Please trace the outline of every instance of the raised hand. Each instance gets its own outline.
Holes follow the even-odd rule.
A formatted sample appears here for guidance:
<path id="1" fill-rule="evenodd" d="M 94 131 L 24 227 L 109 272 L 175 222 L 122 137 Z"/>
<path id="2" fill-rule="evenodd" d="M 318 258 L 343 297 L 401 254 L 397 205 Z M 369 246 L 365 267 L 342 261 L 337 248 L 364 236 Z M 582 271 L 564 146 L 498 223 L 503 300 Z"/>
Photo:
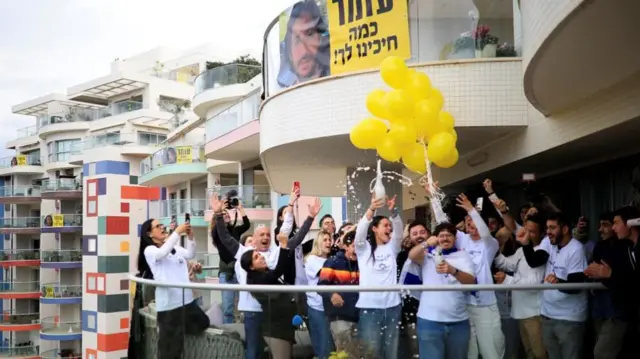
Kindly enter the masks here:
<path id="1" fill-rule="evenodd" d="M 502 213 L 504 213 L 508 211 L 508 208 L 505 201 L 500 199 L 498 200 L 493 202 L 494 205 L 496 209 Z"/>
<path id="2" fill-rule="evenodd" d="M 213 193 L 213 194 L 210 198 L 210 206 L 212 209 L 214 213 L 219 214 L 226 208 L 226 200 L 224 201 L 219 198 L 219 194 L 217 193 Z"/>
<path id="3" fill-rule="evenodd" d="M 421 178 L 420 177 L 419 183 L 423 188 L 428 196 L 430 196 L 432 195 L 430 187 L 431 187 L 429 184 L 427 179 L 426 176 Z M 440 188 L 439 187 L 439 183 L 438 181 L 434 181 L 433 183 L 433 187 L 436 189 Z"/>
<path id="4" fill-rule="evenodd" d="M 525 219 L 538 213 L 538 211 L 535 207 L 531 207 L 526 213 L 525 215 Z"/>
<path id="5" fill-rule="evenodd" d="M 370 205 L 369 209 L 372 211 L 374 211 L 380 208 L 384 207 L 385 203 L 385 198 L 376 199 L 375 194 L 372 194 L 371 204 Z"/>
<path id="6" fill-rule="evenodd" d="M 530 234 L 528 230 L 526 228 L 522 227 L 518 232 L 516 236 L 517 241 L 522 245 L 525 246 L 529 244 L 530 240 Z"/>
<path id="7" fill-rule="evenodd" d="M 292 190 L 290 194 L 289 201 L 289 205 L 293 206 L 294 203 L 299 199 L 300 195 L 300 189 L 295 187 L 292 187 Z"/>
<path id="8" fill-rule="evenodd" d="M 457 202 L 457 206 L 464 209 L 468 212 L 470 212 L 474 209 L 473 205 L 466 196 L 466 195 L 462 193 L 458 196 L 456 200 Z"/>
<path id="9" fill-rule="evenodd" d="M 504 281 L 506 277 L 506 274 L 503 272 L 497 272 L 494 276 L 494 280 L 495 280 L 497 284 L 502 284 Z"/>
<path id="10" fill-rule="evenodd" d="M 315 197 L 312 203 L 308 205 L 309 216 L 314 217 L 314 218 L 319 214 L 322 207 L 322 205 L 321 201 L 319 197 Z"/>
<path id="11" fill-rule="evenodd" d="M 397 195 L 395 195 L 390 199 L 387 198 L 386 202 L 387 208 L 391 211 L 395 208 Z"/>

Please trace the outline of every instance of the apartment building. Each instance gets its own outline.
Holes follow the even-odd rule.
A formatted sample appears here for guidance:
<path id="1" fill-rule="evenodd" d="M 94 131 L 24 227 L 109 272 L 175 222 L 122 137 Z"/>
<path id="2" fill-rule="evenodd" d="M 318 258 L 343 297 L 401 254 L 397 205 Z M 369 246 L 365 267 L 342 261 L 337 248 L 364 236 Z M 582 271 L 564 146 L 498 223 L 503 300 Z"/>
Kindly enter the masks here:
<path id="1" fill-rule="evenodd" d="M 207 62 L 216 60 L 211 49 L 204 46 L 184 51 L 159 48 L 128 58 L 112 61 L 109 74 L 68 88 L 65 94 L 50 94 L 13 106 L 12 111 L 32 119 L 33 124 L 18 131 L 16 138 L 5 145 L 16 154 L 0 160 L 0 176 L 3 180 L 0 201 L 3 205 L 0 233 L 3 237 L 0 263 L 3 267 L 0 291 L 3 315 L 0 324 L 2 348 L 0 357 L 39 358 L 79 357 L 98 358 L 98 352 L 126 357 L 129 317 L 129 300 L 130 286 L 126 276 L 135 269 L 140 224 L 148 218 L 150 201 L 159 200 L 163 191 L 159 182 L 150 187 L 140 185 L 148 171 L 144 159 L 156 153 L 178 129 L 197 118 L 191 107 L 196 76 L 205 70 Z M 193 142 L 194 165 L 204 140 L 204 131 L 199 141 Z"/>

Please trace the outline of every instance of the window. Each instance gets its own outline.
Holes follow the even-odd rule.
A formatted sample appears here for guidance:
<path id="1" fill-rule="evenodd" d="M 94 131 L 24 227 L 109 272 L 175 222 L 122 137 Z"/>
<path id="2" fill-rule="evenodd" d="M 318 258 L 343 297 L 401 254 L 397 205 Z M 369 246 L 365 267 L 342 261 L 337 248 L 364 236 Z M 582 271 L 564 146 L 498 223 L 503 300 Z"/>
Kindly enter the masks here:
<path id="1" fill-rule="evenodd" d="M 163 134 L 150 133 L 142 132 L 138 132 L 138 140 L 140 145 L 157 145 L 167 140 L 167 136 Z"/>
<path id="2" fill-rule="evenodd" d="M 70 156 L 74 151 L 80 143 L 80 139 L 72 139 L 68 140 L 52 141 L 47 144 L 49 162 L 55 162 L 68 161 Z"/>
<path id="3" fill-rule="evenodd" d="M 114 132 L 98 135 L 97 134 L 94 138 L 95 146 L 102 146 L 106 145 L 119 144 L 120 140 L 120 134 L 119 130 Z"/>

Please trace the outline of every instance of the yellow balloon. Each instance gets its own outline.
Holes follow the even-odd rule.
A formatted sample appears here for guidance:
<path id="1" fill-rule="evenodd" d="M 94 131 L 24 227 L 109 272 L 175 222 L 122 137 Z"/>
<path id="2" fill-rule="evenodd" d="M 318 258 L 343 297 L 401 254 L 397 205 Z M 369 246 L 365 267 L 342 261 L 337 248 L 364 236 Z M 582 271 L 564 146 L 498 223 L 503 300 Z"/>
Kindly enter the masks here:
<path id="1" fill-rule="evenodd" d="M 351 130 L 350 135 L 350 140 L 354 146 L 360 149 L 375 149 L 380 140 L 387 132 L 387 126 L 383 121 L 373 118 L 369 118 L 362 121 Z"/>
<path id="2" fill-rule="evenodd" d="M 409 92 L 415 99 L 425 99 L 429 97 L 431 89 L 431 81 L 426 73 L 420 72 L 415 72 L 409 76 L 405 90 Z"/>
<path id="3" fill-rule="evenodd" d="M 428 147 L 428 156 L 429 160 L 435 163 L 440 163 L 445 160 L 449 153 L 455 149 L 455 142 L 453 137 L 450 133 L 444 132 L 437 133 L 430 139 Z"/>
<path id="4" fill-rule="evenodd" d="M 416 130 L 413 125 L 410 121 L 398 121 L 393 123 L 388 134 L 393 138 L 395 142 L 401 146 L 410 144 L 415 143 L 417 136 Z"/>
<path id="5" fill-rule="evenodd" d="M 438 111 L 434 107 L 433 103 L 428 100 L 420 100 L 414 105 L 415 126 L 419 137 L 424 137 L 427 133 L 432 132 L 428 130 L 430 127 L 437 126 L 438 122 Z"/>
<path id="6" fill-rule="evenodd" d="M 386 94 L 385 90 L 377 89 L 369 93 L 366 99 L 366 106 L 368 111 L 374 116 L 378 118 L 385 119 L 389 119 L 389 112 L 386 105 L 384 98 Z"/>
<path id="7" fill-rule="evenodd" d="M 458 137 L 458 135 L 456 131 L 454 130 L 456 129 L 451 129 L 449 133 L 453 136 L 455 143 L 457 143 Z"/>
<path id="8" fill-rule="evenodd" d="M 389 110 L 390 114 L 397 117 L 404 118 L 411 117 L 413 114 L 413 105 L 414 107 L 413 99 L 407 91 L 403 90 L 391 90 L 385 95 L 384 100 Z"/>
<path id="9" fill-rule="evenodd" d="M 454 118 L 449 112 L 445 111 L 440 111 L 439 116 L 439 120 L 442 127 L 448 130 L 452 130 L 454 128 L 455 124 L 455 120 Z"/>
<path id="10" fill-rule="evenodd" d="M 408 69 L 403 59 L 399 57 L 395 56 L 389 56 L 382 61 L 380 65 L 380 73 L 383 80 L 386 84 L 395 89 L 399 89 L 403 87 L 407 80 Z"/>
<path id="11" fill-rule="evenodd" d="M 434 165 L 435 163 L 438 167 L 445 168 L 450 168 L 456 165 L 459 159 L 459 155 L 458 150 L 454 148 L 445 158 L 440 161 L 436 162 L 434 160 Z"/>
<path id="12" fill-rule="evenodd" d="M 426 173 L 426 166 L 425 149 L 423 145 L 418 143 L 414 143 L 414 144 L 406 148 L 402 156 L 402 160 L 406 167 L 410 170 L 417 173 L 422 174 Z"/>
<path id="13" fill-rule="evenodd" d="M 433 102 L 433 104 L 437 107 L 438 111 L 440 111 L 444 105 L 444 98 L 442 94 L 438 89 L 434 88 L 433 87 L 429 93 L 429 100 Z"/>
<path id="14" fill-rule="evenodd" d="M 398 162 L 401 157 L 401 149 L 399 145 L 395 142 L 393 138 L 387 134 L 387 135 L 383 136 L 382 140 L 378 143 L 377 150 L 379 156 L 383 159 L 390 162 Z"/>

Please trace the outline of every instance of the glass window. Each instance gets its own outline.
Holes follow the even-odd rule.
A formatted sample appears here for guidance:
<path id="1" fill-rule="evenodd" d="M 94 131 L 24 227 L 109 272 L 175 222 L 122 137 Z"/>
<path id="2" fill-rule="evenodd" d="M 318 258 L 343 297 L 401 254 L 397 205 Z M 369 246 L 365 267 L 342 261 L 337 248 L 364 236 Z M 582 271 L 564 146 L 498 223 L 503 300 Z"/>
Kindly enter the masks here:
<path id="1" fill-rule="evenodd" d="M 148 145 L 152 146 L 157 145 L 167 140 L 167 136 L 163 134 L 150 133 L 142 132 L 138 132 L 138 139 L 140 144 L 143 145 Z"/>
<path id="2" fill-rule="evenodd" d="M 69 160 L 69 156 L 73 153 L 76 146 L 80 143 L 80 139 L 72 139 L 68 140 L 52 141 L 47 144 L 49 162 L 56 162 L 67 161 Z"/>

